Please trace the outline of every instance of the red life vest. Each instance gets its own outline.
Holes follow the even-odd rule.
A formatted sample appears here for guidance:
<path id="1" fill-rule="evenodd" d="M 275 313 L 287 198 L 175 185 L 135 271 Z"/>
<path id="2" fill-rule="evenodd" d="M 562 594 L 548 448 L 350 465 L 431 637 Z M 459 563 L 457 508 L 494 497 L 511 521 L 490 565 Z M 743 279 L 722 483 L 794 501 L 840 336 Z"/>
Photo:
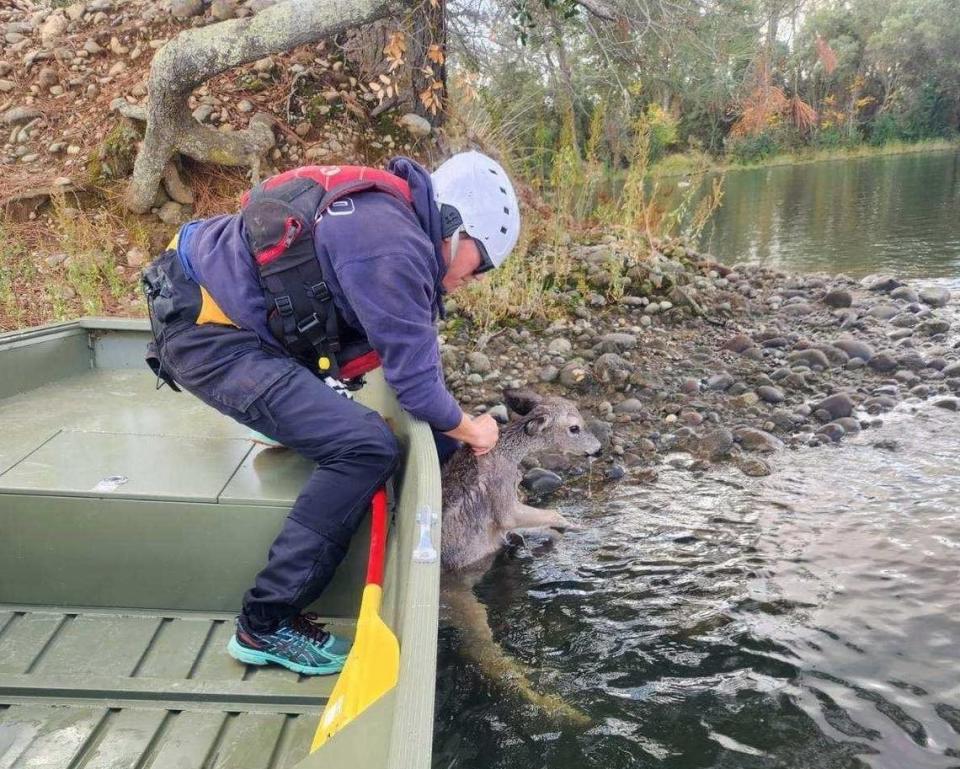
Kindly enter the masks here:
<path id="1" fill-rule="evenodd" d="M 386 171 L 362 166 L 303 166 L 268 178 L 241 197 L 241 212 L 248 246 L 257 263 L 269 310 L 268 322 L 271 330 L 291 355 L 320 373 L 349 380 L 380 366 L 380 359 L 364 337 L 357 334 L 342 322 L 329 291 L 315 250 L 314 227 L 326 210 L 356 193 L 372 190 L 387 192 L 412 207 L 412 197 L 406 181 Z"/>

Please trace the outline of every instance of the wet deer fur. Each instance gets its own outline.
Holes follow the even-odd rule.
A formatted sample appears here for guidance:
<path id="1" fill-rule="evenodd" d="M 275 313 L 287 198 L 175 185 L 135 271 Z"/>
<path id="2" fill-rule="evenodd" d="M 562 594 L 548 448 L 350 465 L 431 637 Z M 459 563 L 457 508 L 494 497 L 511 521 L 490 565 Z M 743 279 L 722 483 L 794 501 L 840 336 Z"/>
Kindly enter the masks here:
<path id="1" fill-rule="evenodd" d="M 541 396 L 528 391 L 507 390 L 505 394 L 507 405 L 520 417 L 503 426 L 496 446 L 485 455 L 477 456 L 467 447 L 460 449 L 445 466 L 442 478 L 443 498 L 442 563 L 445 570 L 459 570 L 493 555 L 504 546 L 510 533 L 526 534 L 533 533 L 555 534 L 574 526 L 555 510 L 533 508 L 519 501 L 518 490 L 522 476 L 521 462 L 528 454 L 545 451 L 558 451 L 572 454 L 593 455 L 599 452 L 601 444 L 585 427 L 583 418 L 574 403 L 564 398 Z"/>
<path id="2" fill-rule="evenodd" d="M 584 427 L 584 421 L 574 402 L 558 397 L 543 397 L 528 391 L 505 391 L 507 406 L 519 416 L 502 427 L 497 445 L 485 455 L 475 456 L 469 447 L 460 448 L 445 466 L 442 474 L 443 506 L 441 559 L 443 568 L 443 606 L 446 620 L 462 632 L 462 651 L 475 661 L 489 679 L 501 682 L 552 717 L 584 727 L 590 719 L 556 694 L 543 694 L 534 689 L 523 666 L 503 651 L 490 630 L 486 608 L 475 596 L 473 588 L 486 571 L 496 553 L 507 544 L 509 535 L 546 534 L 552 538 L 575 526 L 555 510 L 530 507 L 517 499 L 522 473 L 521 462 L 528 454 L 550 450 L 582 455 L 596 455 L 602 444 Z"/>

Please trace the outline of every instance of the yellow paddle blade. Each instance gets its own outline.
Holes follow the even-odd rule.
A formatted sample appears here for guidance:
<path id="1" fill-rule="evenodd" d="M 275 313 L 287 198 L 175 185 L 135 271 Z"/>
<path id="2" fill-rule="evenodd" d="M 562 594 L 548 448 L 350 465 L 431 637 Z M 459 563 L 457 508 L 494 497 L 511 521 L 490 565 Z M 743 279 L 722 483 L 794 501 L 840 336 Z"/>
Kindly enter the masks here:
<path id="1" fill-rule="evenodd" d="M 399 644 L 397 638 L 379 615 L 382 593 L 381 586 L 369 583 L 364 589 L 354 644 L 323 713 L 311 746 L 311 753 L 319 748 L 331 736 L 355 718 L 397 684 L 399 671 Z"/>

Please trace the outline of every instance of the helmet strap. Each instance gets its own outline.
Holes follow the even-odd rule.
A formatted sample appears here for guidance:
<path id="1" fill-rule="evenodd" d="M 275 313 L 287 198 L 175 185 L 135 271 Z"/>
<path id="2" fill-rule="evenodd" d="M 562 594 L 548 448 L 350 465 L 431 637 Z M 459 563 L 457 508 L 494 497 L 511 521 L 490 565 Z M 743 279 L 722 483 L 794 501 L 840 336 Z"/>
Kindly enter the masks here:
<path id="1" fill-rule="evenodd" d="M 460 240 L 460 236 L 463 231 L 462 227 L 454 231 L 450 237 L 450 264 L 451 266 L 456 258 Z"/>

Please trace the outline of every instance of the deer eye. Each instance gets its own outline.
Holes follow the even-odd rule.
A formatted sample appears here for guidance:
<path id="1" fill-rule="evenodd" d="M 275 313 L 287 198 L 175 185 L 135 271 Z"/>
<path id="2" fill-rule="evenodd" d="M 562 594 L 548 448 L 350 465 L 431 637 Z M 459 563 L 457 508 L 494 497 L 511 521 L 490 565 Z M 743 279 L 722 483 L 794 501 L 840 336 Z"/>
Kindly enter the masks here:
<path id="1" fill-rule="evenodd" d="M 577 425 L 573 425 L 569 427 L 569 432 L 572 434 L 578 434 L 580 431 L 580 427 Z"/>

